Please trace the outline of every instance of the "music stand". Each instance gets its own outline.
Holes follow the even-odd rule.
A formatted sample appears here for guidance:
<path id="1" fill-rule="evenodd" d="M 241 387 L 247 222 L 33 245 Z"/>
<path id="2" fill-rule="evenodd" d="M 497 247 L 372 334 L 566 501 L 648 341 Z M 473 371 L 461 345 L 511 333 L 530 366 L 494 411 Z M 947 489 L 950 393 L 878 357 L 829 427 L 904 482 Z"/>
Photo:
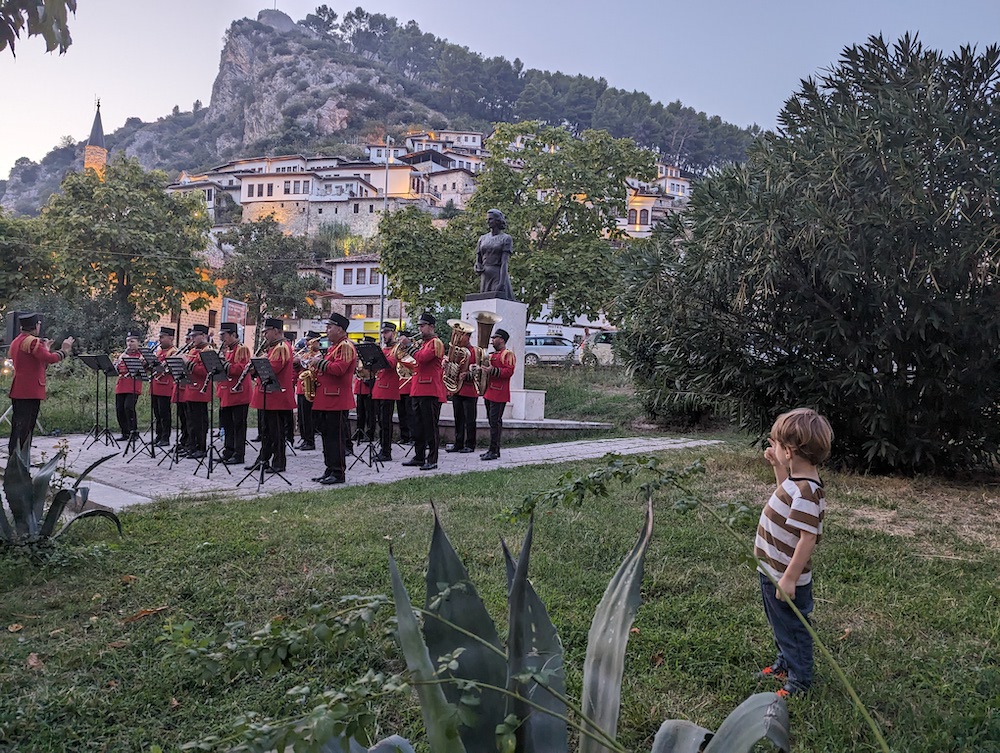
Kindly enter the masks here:
<path id="1" fill-rule="evenodd" d="M 146 365 L 142 357 L 122 356 L 122 361 L 126 369 L 126 376 L 141 383 L 146 380 Z M 135 452 L 128 462 L 143 451 L 149 451 L 152 458 L 155 452 L 152 446 L 152 441 L 147 448 L 147 443 L 140 441 L 137 422 L 135 428 L 130 430 L 125 449 L 125 454 L 135 450 Z"/>
<path id="2" fill-rule="evenodd" d="M 215 457 L 220 454 L 216 447 L 214 436 L 215 395 L 213 381 L 218 379 L 225 378 L 225 366 L 217 351 L 206 348 L 199 351 L 202 363 L 207 371 L 206 379 L 203 389 L 211 390 L 208 414 L 209 419 L 208 438 L 208 450 L 205 457 L 199 460 L 193 475 L 197 475 L 201 467 L 205 465 L 207 474 L 206 479 L 210 478 L 214 465 L 222 464 L 227 472 L 232 475 L 231 469 Z"/>
<path id="3" fill-rule="evenodd" d="M 268 358 L 252 358 L 251 363 L 258 379 L 263 396 L 262 410 L 266 415 L 267 409 L 267 398 L 269 393 L 284 392 Z M 237 485 L 237 487 L 259 470 L 258 489 L 265 483 L 267 467 L 272 459 L 266 464 L 258 458 L 259 469 L 252 468 Z M 293 485 L 282 473 L 271 468 L 272 475 L 277 476 L 288 485 Z M 281 434 L 276 440 L 284 443 L 285 439 L 279 420 L 277 430 Z"/>
<path id="4" fill-rule="evenodd" d="M 182 385 L 193 383 L 188 377 L 186 364 L 183 358 L 179 357 L 168 357 L 164 360 L 164 364 L 168 372 L 173 378 L 178 388 Z M 176 438 L 174 444 L 162 460 L 159 461 L 158 465 L 162 463 L 164 459 L 170 458 L 169 471 L 175 463 L 179 463 L 181 446 Z M 175 425 L 179 425 L 179 401 L 175 405 Z"/>
<path id="5" fill-rule="evenodd" d="M 98 442 L 102 442 L 106 445 L 114 444 L 116 448 L 120 447 L 109 427 L 108 404 L 108 376 L 117 376 L 117 370 L 107 354 L 81 354 L 79 357 L 84 364 L 95 372 L 95 423 L 91 433 L 94 435 L 88 449 Z M 99 390 L 100 374 L 104 375 L 105 420 L 103 429 L 100 423 L 100 405 Z"/>
<path id="6" fill-rule="evenodd" d="M 373 374 L 381 370 L 392 368 L 381 348 L 377 343 L 367 342 L 356 343 L 356 350 L 363 367 Z M 377 473 L 384 462 L 378 459 L 382 448 L 376 451 L 375 447 L 376 437 L 371 437 L 366 430 L 361 433 L 365 440 L 365 446 L 360 449 L 360 453 L 353 453 L 355 458 L 348 470 L 352 469 L 359 461 L 370 467 L 374 467 Z M 358 426 L 359 432 L 362 427 Z M 372 407 L 374 411 L 374 402 Z"/>

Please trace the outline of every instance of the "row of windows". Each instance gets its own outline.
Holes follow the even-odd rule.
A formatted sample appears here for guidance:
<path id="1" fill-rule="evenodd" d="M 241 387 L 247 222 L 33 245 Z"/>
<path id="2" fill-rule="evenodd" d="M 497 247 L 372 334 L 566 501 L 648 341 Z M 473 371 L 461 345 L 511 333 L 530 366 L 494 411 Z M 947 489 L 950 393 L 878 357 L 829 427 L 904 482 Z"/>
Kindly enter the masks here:
<path id="1" fill-rule="evenodd" d="M 345 304 L 344 308 L 345 310 L 344 316 L 350 318 L 355 314 L 360 314 L 363 308 L 365 317 L 369 319 L 375 317 L 375 304 Z"/>
<path id="2" fill-rule="evenodd" d="M 638 214 L 639 219 L 638 224 L 644 225 L 649 224 L 649 211 L 646 209 L 642 209 Z M 635 209 L 630 209 L 628 213 L 628 224 L 636 224 L 637 213 Z"/>
<path id="3" fill-rule="evenodd" d="M 359 268 L 343 268 L 343 285 L 355 285 L 377 284 L 380 282 L 378 268 L 357 267 Z"/>
<path id="4" fill-rule="evenodd" d="M 309 194 L 311 181 L 309 180 L 283 181 L 283 195 L 298 194 Z M 269 198 L 274 195 L 274 183 L 248 184 L 246 186 L 246 196 L 250 198 L 254 197 L 255 187 L 257 197 L 263 197 L 266 188 L 266 194 Z"/>

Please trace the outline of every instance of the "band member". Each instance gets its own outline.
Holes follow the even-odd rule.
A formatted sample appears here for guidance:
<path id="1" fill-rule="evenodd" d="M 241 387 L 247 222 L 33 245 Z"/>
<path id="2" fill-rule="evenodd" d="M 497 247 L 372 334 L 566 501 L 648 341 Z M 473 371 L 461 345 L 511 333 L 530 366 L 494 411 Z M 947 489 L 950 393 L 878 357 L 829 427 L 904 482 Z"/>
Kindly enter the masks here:
<path id="1" fill-rule="evenodd" d="M 174 390 L 172 396 L 172 403 L 177 404 L 177 411 L 179 427 L 179 435 L 177 439 L 177 444 L 185 454 L 189 442 L 188 423 L 185 387 L 174 382 Z M 189 328 L 185 335 L 185 340 L 184 344 L 180 350 L 186 352 L 193 346 L 193 330 Z"/>
<path id="2" fill-rule="evenodd" d="M 115 365 L 119 374 L 115 388 L 116 414 L 121 431 L 120 440 L 125 441 L 138 434 L 136 404 L 143 391 L 143 382 L 130 376 L 124 360 L 126 356 L 142 360 L 142 355 L 140 350 L 141 340 L 140 335 L 136 333 L 129 333 L 126 337 L 126 349 L 118 358 Z"/>
<path id="3" fill-rule="evenodd" d="M 414 458 L 404 462 L 403 466 L 418 466 L 422 470 L 431 470 L 437 468 L 439 438 L 438 433 L 440 405 L 447 400 L 443 379 L 442 361 L 445 351 L 444 345 L 435 334 L 434 327 L 436 320 L 430 313 L 425 312 L 418 320 L 418 330 L 423 343 L 414 355 L 416 370 L 411 385 L 411 396 L 416 416 L 414 431 Z"/>
<path id="4" fill-rule="evenodd" d="M 296 401 L 294 393 L 292 399 L 292 408 L 284 412 L 281 419 L 285 440 L 289 446 L 293 446 L 295 442 L 295 403 Z M 294 368 L 294 345 L 296 337 L 296 332 L 283 332 L 283 335 L 289 346 L 289 352 L 293 354 L 293 385 L 295 382 L 297 373 Z"/>
<path id="5" fill-rule="evenodd" d="M 397 362 L 395 357 L 396 343 L 396 324 L 389 322 L 383 322 L 381 330 L 383 345 L 382 351 L 389 363 L 389 367 L 376 372 L 372 395 L 379 428 L 380 451 L 376 459 L 382 462 L 391 460 L 392 438 L 392 418 L 394 404 L 400 400 L 399 384 L 400 380 L 396 370 Z"/>
<path id="6" fill-rule="evenodd" d="M 12 456 L 19 445 L 29 452 L 41 402 L 46 396 L 46 369 L 48 364 L 59 362 L 70 356 L 74 340 L 71 336 L 64 340 L 60 350 L 51 350 L 52 341 L 40 339 L 41 317 L 37 314 L 23 314 L 18 321 L 20 332 L 10 344 L 9 353 L 13 363 L 14 373 L 9 394 L 12 402 L 11 431 L 8 448 Z"/>
<path id="7" fill-rule="evenodd" d="M 471 368 L 476 362 L 476 353 L 470 342 L 471 333 L 460 331 L 458 347 L 463 348 L 468 352 L 467 368 L 459 373 L 459 391 L 452 396 L 453 409 L 455 424 L 455 440 L 454 444 L 446 446 L 446 452 L 471 453 L 475 451 L 476 441 L 476 418 L 477 404 L 479 396 L 474 381 L 471 377 Z"/>
<path id="8" fill-rule="evenodd" d="M 252 470 L 258 469 L 263 465 L 271 472 L 282 472 L 286 471 L 285 433 L 284 416 L 294 408 L 294 368 L 292 364 L 292 349 L 282 333 L 282 319 L 268 318 L 264 320 L 262 334 L 266 344 L 266 356 L 276 377 L 280 390 L 267 392 L 259 379 L 255 379 L 251 407 L 262 410 L 261 443 L 260 453 L 256 462 L 245 469 Z"/>
<path id="9" fill-rule="evenodd" d="M 500 458 L 500 445 L 502 430 L 502 416 L 506 405 L 510 400 L 510 380 L 514 373 L 516 364 L 516 356 L 505 347 L 510 335 L 504 329 L 497 329 L 492 337 L 492 343 L 495 352 L 491 353 L 488 360 L 489 378 L 484 398 L 490 427 L 490 443 L 489 450 L 480 456 L 482 460 L 494 460 Z"/>
<path id="10" fill-rule="evenodd" d="M 168 327 L 161 327 L 159 335 L 159 344 L 155 355 L 158 363 L 153 372 L 151 382 L 151 400 L 154 419 L 154 446 L 169 446 L 171 429 L 171 399 L 174 389 L 174 381 L 166 367 L 165 360 L 176 352 L 174 345 L 175 329 Z"/>
<path id="11" fill-rule="evenodd" d="M 316 424 L 322 438 L 325 467 L 323 475 L 311 479 L 323 485 L 342 484 L 346 479 L 346 462 L 348 431 L 347 415 L 355 403 L 351 385 L 357 362 L 357 353 L 354 345 L 347 337 L 348 319 L 340 314 L 332 313 L 327 324 L 329 347 L 325 356 L 316 356 L 308 362 L 315 373 L 316 383 L 316 395 L 312 406 Z"/>
<path id="12" fill-rule="evenodd" d="M 353 390 L 356 401 L 357 426 L 354 436 L 355 441 L 362 442 L 374 441 L 375 435 L 376 414 L 372 396 L 372 392 L 375 381 L 375 375 L 359 363 L 356 369 Z M 363 342 L 376 342 L 371 336 L 364 336 Z"/>
<path id="13" fill-rule="evenodd" d="M 187 443 L 185 447 L 188 457 L 200 459 L 205 457 L 207 451 L 208 417 L 209 404 L 212 400 L 211 385 L 206 383 L 210 378 L 207 370 L 201 359 L 201 352 L 208 347 L 209 328 L 205 325 L 195 324 L 192 328 L 192 347 L 183 357 L 187 365 L 189 384 L 183 386 L 182 406 L 185 406 L 187 418 Z"/>
<path id="14" fill-rule="evenodd" d="M 321 336 L 319 332 L 309 331 L 305 337 L 306 342 L 302 344 L 300 350 L 305 352 L 300 357 L 296 357 L 293 364 L 297 374 L 296 385 L 297 415 L 300 441 L 295 449 L 307 451 L 315 450 L 315 430 L 312 415 L 312 402 L 307 398 L 305 391 L 306 379 L 313 378 L 307 376 L 304 364 L 319 354 L 319 341 Z"/>
<path id="15" fill-rule="evenodd" d="M 239 391 L 233 393 L 232 388 L 249 363 L 251 356 L 250 350 L 240 342 L 237 323 L 225 322 L 219 326 L 224 368 L 223 378 L 217 383 L 216 388 L 220 403 L 219 416 L 220 426 L 223 430 L 224 446 L 221 457 L 224 464 L 231 465 L 244 464 L 245 454 L 248 412 L 251 398 L 251 387 L 245 380 Z"/>
<path id="16" fill-rule="evenodd" d="M 400 398 L 397 404 L 397 411 L 400 427 L 400 443 L 405 444 L 413 444 L 413 428 L 416 422 L 413 405 L 410 394 L 412 379 L 412 373 L 407 376 L 400 375 Z M 398 342 L 397 361 L 399 353 L 403 351 L 409 351 L 412 347 L 412 333 L 404 330 L 400 334 Z"/>

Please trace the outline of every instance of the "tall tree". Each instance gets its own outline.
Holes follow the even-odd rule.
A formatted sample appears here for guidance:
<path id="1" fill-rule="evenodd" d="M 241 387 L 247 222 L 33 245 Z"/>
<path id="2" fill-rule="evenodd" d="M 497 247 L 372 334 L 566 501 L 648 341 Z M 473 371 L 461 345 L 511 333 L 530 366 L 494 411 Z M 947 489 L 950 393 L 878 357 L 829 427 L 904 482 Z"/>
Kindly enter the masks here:
<path id="1" fill-rule="evenodd" d="M 15 42 L 24 30 L 26 36 L 42 36 L 45 41 L 47 53 L 58 49 L 60 54 L 64 54 L 72 42 L 68 25 L 68 14 L 76 12 L 77 4 L 76 0 L 4 0 L 0 5 L 0 53 L 9 46 L 12 56 L 15 55 Z"/>
<path id="2" fill-rule="evenodd" d="M 297 315 L 305 318 L 317 313 L 312 294 L 324 287 L 321 280 L 314 275 L 300 276 L 298 267 L 313 264 L 313 257 L 303 238 L 286 235 L 272 214 L 259 220 L 245 223 L 220 236 L 221 241 L 232 246 L 219 273 L 223 281 L 223 291 L 226 296 L 246 303 L 259 322 L 265 316 Z M 261 329 L 257 327 L 257 337 L 259 341 Z"/>
<path id="3" fill-rule="evenodd" d="M 19 299 L 32 289 L 37 287 L 50 277 L 52 264 L 52 254 L 46 247 L 40 244 L 40 229 L 38 221 L 34 219 L 10 217 L 0 209 L 0 310 L 6 310 L 12 301 Z"/>
<path id="4" fill-rule="evenodd" d="M 121 158 L 109 163 L 103 180 L 92 170 L 70 173 L 62 183 L 62 193 L 53 195 L 41 216 L 47 238 L 54 248 L 54 263 L 59 285 L 65 294 L 92 297 L 111 297 L 124 321 L 150 321 L 179 307 L 187 294 L 197 295 L 189 304 L 194 309 L 206 307 L 217 289 L 200 254 L 206 247 L 210 224 L 201 195 L 165 192 L 169 180 L 164 172 L 144 170 L 137 160 Z"/>
<path id="5" fill-rule="evenodd" d="M 779 114 L 780 132 L 759 138 L 745 165 L 722 170 L 697 186 L 687 213 L 679 217 L 666 242 L 637 250 L 624 261 L 636 272 L 620 300 L 625 354 L 633 367 L 647 375 L 657 401 L 711 402 L 731 408 L 746 428 L 763 437 L 778 412 L 806 404 L 829 416 L 836 434 L 835 452 L 847 463 L 878 470 L 922 471 L 994 464 L 1000 457 L 1000 188 L 1000 134 L 995 123 L 1000 101 L 1000 48 L 992 45 L 980 53 L 967 47 L 946 57 L 906 35 L 892 46 L 879 37 L 844 51 L 837 65 L 817 80 L 806 80 Z M 649 300 L 660 301 L 649 327 Z"/>

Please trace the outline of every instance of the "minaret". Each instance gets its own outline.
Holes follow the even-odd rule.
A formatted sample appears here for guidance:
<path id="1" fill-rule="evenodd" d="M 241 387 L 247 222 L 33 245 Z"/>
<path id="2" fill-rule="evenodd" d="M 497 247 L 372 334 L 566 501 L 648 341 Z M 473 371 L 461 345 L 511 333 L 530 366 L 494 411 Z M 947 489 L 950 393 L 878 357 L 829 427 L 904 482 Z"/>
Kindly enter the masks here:
<path id="1" fill-rule="evenodd" d="M 107 158 L 107 150 L 105 146 L 103 129 L 100 112 L 100 100 L 98 100 L 96 112 L 90 136 L 84 152 L 84 170 L 93 169 L 103 181 Z"/>

